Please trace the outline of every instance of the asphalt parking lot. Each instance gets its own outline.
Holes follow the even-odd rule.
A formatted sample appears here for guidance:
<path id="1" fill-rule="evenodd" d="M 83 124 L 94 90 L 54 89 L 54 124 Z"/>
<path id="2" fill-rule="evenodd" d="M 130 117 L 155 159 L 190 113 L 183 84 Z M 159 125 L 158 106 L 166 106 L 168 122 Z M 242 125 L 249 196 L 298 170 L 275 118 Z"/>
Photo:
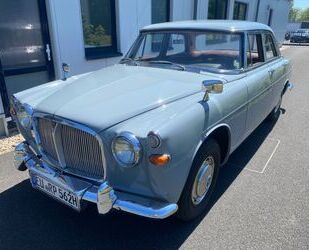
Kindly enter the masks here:
<path id="1" fill-rule="evenodd" d="M 231 157 L 229 161 L 221 170 L 216 192 L 208 209 L 202 218 L 189 223 L 182 223 L 172 217 L 163 221 L 155 221 L 115 211 L 107 216 L 98 216 L 95 207 L 88 207 L 87 211 L 79 214 L 32 189 L 26 173 L 16 171 L 12 166 L 12 153 L 0 156 L 0 249 L 7 249 L 118 249 L 151 249 L 155 248 L 216 249 L 236 248 L 247 249 L 271 249 L 275 248 L 294 249 L 309 249 L 309 46 L 283 47 L 283 54 L 293 61 L 293 74 L 292 81 L 295 87 L 292 92 L 288 92 L 284 98 L 280 117 L 276 123 L 263 123 L 240 147 Z"/>

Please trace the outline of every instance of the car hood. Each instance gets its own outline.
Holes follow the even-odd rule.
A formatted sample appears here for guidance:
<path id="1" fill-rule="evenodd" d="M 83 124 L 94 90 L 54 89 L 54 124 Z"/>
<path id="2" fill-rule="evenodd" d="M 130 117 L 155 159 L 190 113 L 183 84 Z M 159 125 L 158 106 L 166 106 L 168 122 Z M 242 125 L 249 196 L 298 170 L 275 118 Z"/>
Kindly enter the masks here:
<path id="1" fill-rule="evenodd" d="M 57 81 L 42 85 L 38 87 L 21 92 L 15 95 L 22 103 L 26 103 L 32 106 L 37 111 L 55 115 L 61 117 L 90 126 L 94 130 L 99 131 L 130 118 L 158 107 L 192 95 L 201 91 L 202 81 L 209 79 L 220 79 L 212 75 L 204 75 L 182 71 L 136 66 L 129 66 L 117 64 L 92 73 L 71 78 L 66 81 Z"/>

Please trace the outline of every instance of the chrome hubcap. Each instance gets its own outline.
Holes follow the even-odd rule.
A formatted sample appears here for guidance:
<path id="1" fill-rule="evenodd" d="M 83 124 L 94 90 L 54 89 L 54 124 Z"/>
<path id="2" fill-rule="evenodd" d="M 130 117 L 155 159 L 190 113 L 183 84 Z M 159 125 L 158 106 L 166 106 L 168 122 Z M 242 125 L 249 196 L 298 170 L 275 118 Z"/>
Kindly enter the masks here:
<path id="1" fill-rule="evenodd" d="M 193 204 L 196 205 L 200 204 L 206 195 L 211 185 L 213 178 L 214 171 L 215 165 L 214 159 L 212 156 L 208 156 L 201 166 L 196 175 L 192 190 L 191 196 Z"/>

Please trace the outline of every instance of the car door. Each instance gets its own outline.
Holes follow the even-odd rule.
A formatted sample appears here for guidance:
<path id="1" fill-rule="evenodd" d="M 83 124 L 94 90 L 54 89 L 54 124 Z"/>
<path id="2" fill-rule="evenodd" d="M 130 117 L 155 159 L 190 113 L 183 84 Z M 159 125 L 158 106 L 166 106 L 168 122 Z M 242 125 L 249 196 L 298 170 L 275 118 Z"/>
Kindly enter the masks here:
<path id="1" fill-rule="evenodd" d="M 263 45 L 265 53 L 265 58 L 268 63 L 269 70 L 269 74 L 272 87 L 272 102 L 269 108 L 271 110 L 277 105 L 279 101 L 285 84 L 285 80 L 286 80 L 284 76 L 285 75 L 286 67 L 289 63 L 283 59 L 280 55 L 280 53 L 276 45 L 275 40 L 273 36 L 270 32 L 265 32 L 263 35 Z"/>
<path id="2" fill-rule="evenodd" d="M 246 126 L 247 130 L 247 135 L 251 133 L 266 117 L 269 113 L 270 106 L 274 103 L 273 102 L 271 84 L 269 69 L 266 61 L 263 47 L 262 34 L 261 32 L 251 32 L 247 34 L 246 52 L 247 66 L 247 74 L 246 81 L 248 92 L 248 106 Z"/>

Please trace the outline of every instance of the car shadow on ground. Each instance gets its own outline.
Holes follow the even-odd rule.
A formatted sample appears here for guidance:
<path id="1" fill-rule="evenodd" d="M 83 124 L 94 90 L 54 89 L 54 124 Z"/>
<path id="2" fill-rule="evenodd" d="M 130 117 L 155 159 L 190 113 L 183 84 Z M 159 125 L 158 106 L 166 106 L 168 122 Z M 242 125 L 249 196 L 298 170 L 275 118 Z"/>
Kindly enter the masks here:
<path id="1" fill-rule="evenodd" d="M 1 249 L 30 248 L 35 249 L 39 248 L 48 249 L 75 249 L 118 248 L 133 249 L 167 248 L 178 249 L 194 230 L 212 207 L 229 187 L 241 172 L 251 158 L 257 151 L 273 128 L 276 123 L 263 122 L 256 130 L 231 156 L 242 159 L 237 167 L 230 167 L 228 163 L 222 167 L 218 181 L 218 185 L 207 210 L 202 216 L 194 221 L 186 223 L 181 222 L 173 217 L 160 221 L 142 218 L 137 216 L 115 211 L 105 216 L 98 215 L 95 206 L 89 206 L 85 212 L 78 213 L 32 189 L 29 180 L 25 180 L 0 194 L 0 243 Z"/>

